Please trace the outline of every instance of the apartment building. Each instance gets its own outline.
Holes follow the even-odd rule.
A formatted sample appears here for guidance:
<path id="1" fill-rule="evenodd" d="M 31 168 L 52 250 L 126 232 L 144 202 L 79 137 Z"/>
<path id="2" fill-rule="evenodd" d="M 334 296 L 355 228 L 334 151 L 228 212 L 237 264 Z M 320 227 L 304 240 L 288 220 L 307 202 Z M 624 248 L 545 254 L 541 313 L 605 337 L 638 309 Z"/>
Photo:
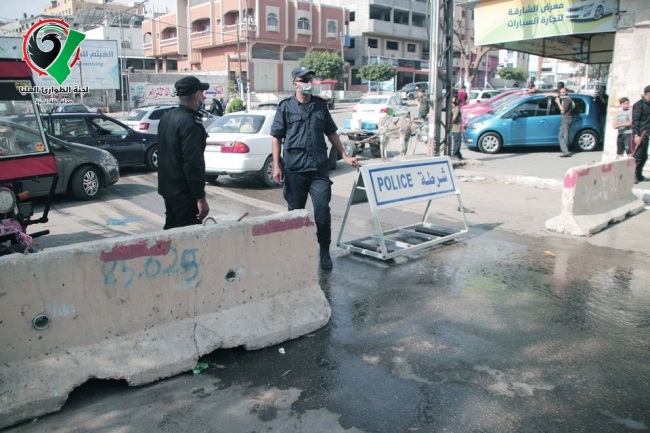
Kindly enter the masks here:
<path id="1" fill-rule="evenodd" d="M 239 75 L 244 83 L 249 77 L 251 90 L 269 92 L 292 91 L 290 71 L 311 50 L 339 53 L 343 50 L 350 13 L 343 7 L 309 1 L 291 0 L 178 0 L 178 11 L 143 21 L 143 46 L 145 55 L 158 59 L 177 58 L 179 71 L 227 71 L 229 78 L 234 81 Z"/>

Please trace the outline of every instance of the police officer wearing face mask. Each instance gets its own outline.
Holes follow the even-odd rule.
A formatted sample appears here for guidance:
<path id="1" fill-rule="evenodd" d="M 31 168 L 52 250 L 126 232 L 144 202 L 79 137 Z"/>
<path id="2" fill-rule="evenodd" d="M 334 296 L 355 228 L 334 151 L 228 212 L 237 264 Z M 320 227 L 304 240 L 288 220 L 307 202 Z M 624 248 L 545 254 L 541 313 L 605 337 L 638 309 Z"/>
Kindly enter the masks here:
<path id="1" fill-rule="evenodd" d="M 346 155 L 337 132 L 337 127 L 330 114 L 325 100 L 312 94 L 313 71 L 305 67 L 297 67 L 292 70 L 292 78 L 295 95 L 281 101 L 278 105 L 271 131 L 272 136 L 273 176 L 276 182 L 283 185 L 283 192 L 289 210 L 305 209 L 308 193 L 313 203 L 318 242 L 320 247 L 320 267 L 327 270 L 333 267 L 329 252 L 331 240 L 331 217 L 329 204 L 331 197 L 331 182 L 329 176 L 329 169 L 326 136 L 343 157 L 344 161 L 355 168 L 359 166 L 357 158 Z"/>
<path id="2" fill-rule="evenodd" d="M 209 84 L 201 82 L 194 76 L 186 76 L 174 83 L 179 100 L 179 107 L 166 113 L 160 121 L 158 129 L 158 192 L 164 199 L 166 213 L 165 230 L 177 227 L 200 224 L 210 211 L 205 195 L 205 165 L 204 152 L 208 135 L 203 126 L 198 108 L 205 99 L 203 92 L 209 88 Z"/>

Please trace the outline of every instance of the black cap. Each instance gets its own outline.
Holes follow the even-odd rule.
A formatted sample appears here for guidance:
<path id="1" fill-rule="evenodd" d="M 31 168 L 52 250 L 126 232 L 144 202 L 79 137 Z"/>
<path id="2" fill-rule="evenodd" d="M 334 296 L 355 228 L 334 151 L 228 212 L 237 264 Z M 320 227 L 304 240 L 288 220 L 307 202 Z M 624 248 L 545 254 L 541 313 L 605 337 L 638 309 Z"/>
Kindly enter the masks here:
<path id="1" fill-rule="evenodd" d="M 187 76 L 178 80 L 174 85 L 178 96 L 186 96 L 191 95 L 196 92 L 200 90 L 204 91 L 209 89 L 209 84 L 202 82 L 197 78 L 193 76 Z"/>
<path id="2" fill-rule="evenodd" d="M 304 66 L 294 67 L 291 73 L 292 75 L 292 80 L 294 80 L 298 77 L 301 77 L 309 73 L 314 74 L 312 70 Z"/>
<path id="3" fill-rule="evenodd" d="M 644 90 L 644 94 L 646 93 L 650 93 L 650 85 L 649 85 L 645 87 Z"/>

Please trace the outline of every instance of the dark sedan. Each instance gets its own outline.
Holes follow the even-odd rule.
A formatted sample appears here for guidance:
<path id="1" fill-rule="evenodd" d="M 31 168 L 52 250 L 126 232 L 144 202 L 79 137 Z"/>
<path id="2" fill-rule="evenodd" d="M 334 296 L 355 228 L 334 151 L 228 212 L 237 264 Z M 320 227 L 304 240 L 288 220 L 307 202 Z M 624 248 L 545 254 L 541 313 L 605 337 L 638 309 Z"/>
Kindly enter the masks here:
<path id="1" fill-rule="evenodd" d="M 114 155 L 121 167 L 144 165 L 151 170 L 157 170 L 158 165 L 157 152 L 158 148 L 156 135 L 138 132 L 119 121 L 99 113 L 54 113 L 42 115 L 43 123 L 47 133 L 63 140 L 82 144 L 107 151 Z M 17 116 L 12 121 L 34 126 L 34 118 L 30 116 Z"/>

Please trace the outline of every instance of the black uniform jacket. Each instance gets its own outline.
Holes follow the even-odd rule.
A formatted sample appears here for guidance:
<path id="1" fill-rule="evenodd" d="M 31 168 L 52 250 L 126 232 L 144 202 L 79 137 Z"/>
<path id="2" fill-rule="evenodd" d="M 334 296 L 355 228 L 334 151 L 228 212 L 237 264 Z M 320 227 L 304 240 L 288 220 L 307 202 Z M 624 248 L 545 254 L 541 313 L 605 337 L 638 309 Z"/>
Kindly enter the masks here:
<path id="1" fill-rule="evenodd" d="M 187 199 L 188 194 L 197 200 L 205 196 L 205 165 L 204 152 L 206 145 L 207 134 L 201 120 L 200 113 L 181 104 L 178 108 L 171 110 L 162 117 L 158 129 L 158 192 L 166 199 Z"/>

